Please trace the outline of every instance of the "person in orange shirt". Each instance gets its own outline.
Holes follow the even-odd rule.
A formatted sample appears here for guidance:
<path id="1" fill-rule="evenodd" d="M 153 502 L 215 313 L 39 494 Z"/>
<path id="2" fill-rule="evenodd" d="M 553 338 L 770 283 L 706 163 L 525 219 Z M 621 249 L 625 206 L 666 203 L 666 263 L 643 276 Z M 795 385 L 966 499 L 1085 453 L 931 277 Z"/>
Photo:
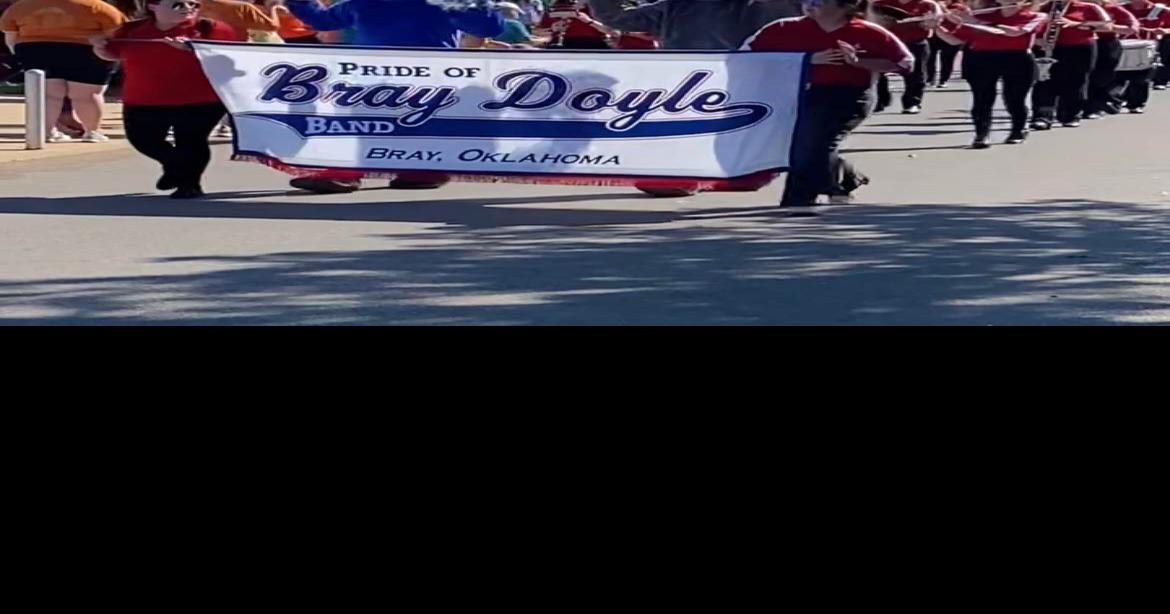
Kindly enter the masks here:
<path id="1" fill-rule="evenodd" d="M 248 41 L 248 31 L 252 30 L 264 32 L 277 32 L 280 28 L 279 20 L 267 11 L 249 2 L 233 0 L 202 0 L 202 6 L 200 12 L 201 17 L 224 23 L 231 27 L 236 33 L 239 41 Z"/>
<path id="2" fill-rule="evenodd" d="M 18 0 L 0 16 L 0 25 L 6 44 L 14 53 L 25 70 L 43 70 L 46 74 L 46 133 L 50 142 L 64 142 L 72 139 L 55 127 L 66 98 L 70 99 L 85 132 L 82 138 L 85 142 L 104 142 L 109 140 L 100 131 L 105 91 L 113 71 L 113 64 L 98 58 L 93 52 L 90 39 L 107 35 L 121 26 L 127 19 L 118 9 L 101 0 Z"/>

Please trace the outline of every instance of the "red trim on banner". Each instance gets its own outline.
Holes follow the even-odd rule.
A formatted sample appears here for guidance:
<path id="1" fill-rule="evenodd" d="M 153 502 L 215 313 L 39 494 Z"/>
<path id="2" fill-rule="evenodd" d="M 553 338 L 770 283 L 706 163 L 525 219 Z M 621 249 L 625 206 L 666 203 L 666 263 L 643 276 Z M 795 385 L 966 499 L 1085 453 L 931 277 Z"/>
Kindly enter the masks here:
<path id="1" fill-rule="evenodd" d="M 737 184 L 766 185 L 784 169 L 770 169 L 743 176 L 723 179 L 656 176 L 627 176 L 547 174 L 512 174 L 456 173 L 437 171 L 424 171 L 428 174 L 443 174 L 453 181 L 479 183 L 505 183 L 518 184 L 592 186 L 602 187 L 659 184 L 672 186 L 678 184 L 694 184 L 700 190 L 724 189 Z M 301 177 L 335 173 L 346 178 L 383 179 L 392 180 L 400 173 L 418 173 L 423 171 L 414 169 L 375 171 L 333 168 L 310 168 L 286 164 L 272 157 L 254 154 L 233 154 L 232 160 L 258 163 L 296 177 Z"/>

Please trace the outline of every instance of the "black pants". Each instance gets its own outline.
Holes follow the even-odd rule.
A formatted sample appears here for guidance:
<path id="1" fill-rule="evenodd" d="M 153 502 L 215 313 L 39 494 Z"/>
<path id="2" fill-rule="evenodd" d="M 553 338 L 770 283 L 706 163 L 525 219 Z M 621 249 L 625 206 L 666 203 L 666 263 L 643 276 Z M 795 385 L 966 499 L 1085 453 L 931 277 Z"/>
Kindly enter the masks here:
<path id="1" fill-rule="evenodd" d="M 1160 40 L 1158 48 L 1162 66 L 1156 69 L 1153 78 L 1154 85 L 1170 85 L 1170 36 L 1165 36 Z"/>
<path id="2" fill-rule="evenodd" d="M 1124 103 L 1126 107 L 1130 109 L 1144 107 L 1149 99 L 1152 79 L 1154 72 L 1154 68 L 1140 71 L 1128 71 L 1116 73 L 1115 79 L 1111 91 L 1111 96 L 1116 100 Z"/>
<path id="3" fill-rule="evenodd" d="M 991 133 L 992 115 L 997 93 L 997 85 L 1002 79 L 1004 104 L 1011 117 L 1012 132 L 1022 132 L 1026 126 L 1028 113 L 1027 96 L 1035 82 L 1036 70 L 1035 59 L 1030 51 L 968 51 L 964 53 L 963 76 L 971 87 L 973 99 L 971 113 L 977 135 L 985 136 Z"/>
<path id="4" fill-rule="evenodd" d="M 1114 105 L 1118 102 L 1113 93 L 1113 88 L 1116 78 L 1116 69 L 1121 59 L 1122 49 L 1120 41 L 1115 38 L 1099 38 L 1097 42 L 1097 58 L 1093 69 L 1090 75 L 1089 94 L 1086 108 L 1088 112 L 1103 112 L 1107 105 Z"/>
<path id="5" fill-rule="evenodd" d="M 952 75 L 956 57 L 962 46 L 949 44 L 936 35 L 928 39 L 929 55 L 926 62 L 926 81 L 932 83 L 936 81 L 936 74 L 938 83 L 945 83 L 949 81 Z"/>
<path id="6" fill-rule="evenodd" d="M 212 156 L 207 138 L 226 112 L 225 106 L 218 103 L 175 106 L 146 106 L 126 105 L 123 110 L 124 124 L 127 139 L 136 150 L 160 163 L 165 173 L 173 178 L 180 188 L 198 187 Z M 166 141 L 167 132 L 173 128 L 174 134 L 174 146 Z"/>
<path id="7" fill-rule="evenodd" d="M 1063 123 L 1078 119 L 1087 102 L 1089 77 L 1095 63 L 1097 48 L 1095 44 L 1055 46 L 1054 57 L 1057 61 L 1051 70 L 1051 78 L 1046 81 L 1037 82 L 1032 92 L 1032 104 L 1035 119 L 1051 121 L 1055 119 Z"/>
<path id="8" fill-rule="evenodd" d="M 838 153 L 838 149 L 845 138 L 865 120 L 871 112 L 872 88 L 813 86 L 803 95 L 800 113 L 793 140 L 789 169 L 781 202 L 781 206 L 806 206 L 814 204 L 818 195 L 846 195 L 869 181 Z"/>
<path id="9" fill-rule="evenodd" d="M 914 67 L 912 72 L 903 76 L 905 88 L 901 101 L 904 109 L 914 106 L 920 106 L 923 100 L 926 80 L 926 60 L 929 53 L 929 48 L 927 40 L 905 44 L 914 57 Z M 878 82 L 878 109 L 885 108 L 890 104 L 892 98 L 889 89 L 889 81 L 887 75 L 882 74 Z"/>

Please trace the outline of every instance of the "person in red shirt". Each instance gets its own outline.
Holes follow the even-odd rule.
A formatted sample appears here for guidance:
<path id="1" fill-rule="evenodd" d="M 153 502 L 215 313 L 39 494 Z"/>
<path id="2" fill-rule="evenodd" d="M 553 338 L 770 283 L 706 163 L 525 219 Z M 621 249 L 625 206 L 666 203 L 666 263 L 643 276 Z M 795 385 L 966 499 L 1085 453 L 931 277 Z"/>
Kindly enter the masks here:
<path id="1" fill-rule="evenodd" d="M 927 83 L 931 87 L 946 88 L 950 79 L 953 74 L 956 57 L 962 46 L 950 43 L 945 39 L 937 35 L 929 38 L 928 43 L 930 50 L 926 63 Z M 960 0 L 953 1 L 939 4 L 946 10 L 960 10 L 965 7 L 966 3 Z"/>
<path id="2" fill-rule="evenodd" d="M 782 19 L 767 25 L 744 43 L 744 48 L 757 51 L 805 52 L 810 54 L 809 86 L 803 97 L 792 143 L 790 162 L 780 207 L 806 207 L 814 205 L 819 195 L 828 195 L 831 202 L 849 202 L 852 192 L 870 181 L 837 153 L 841 143 L 872 112 L 874 82 L 879 74 L 887 72 L 907 73 L 914 68 L 913 56 L 903 43 L 889 31 L 858 16 L 864 9 L 864 0 L 803 0 L 805 17 Z"/>
<path id="3" fill-rule="evenodd" d="M 1126 74 L 1124 80 L 1129 83 L 1129 87 L 1125 88 L 1128 108 L 1133 112 L 1141 112 L 1149 95 L 1149 80 L 1153 81 L 1155 90 L 1165 90 L 1170 82 L 1170 6 L 1154 3 L 1147 0 L 1131 0 L 1126 7 L 1138 20 L 1140 29 L 1138 37 L 1148 40 L 1160 40 L 1159 51 L 1162 66 L 1145 75 Z M 1134 100 L 1140 100 L 1140 104 L 1134 105 Z M 1132 91 L 1133 99 L 1130 98 Z"/>
<path id="4" fill-rule="evenodd" d="M 1036 64 L 1031 49 L 1037 32 L 1045 22 L 1046 16 L 1018 6 L 1017 0 L 993 0 L 1002 7 L 999 11 L 974 16 L 967 7 L 957 7 L 939 21 L 936 34 L 950 43 L 967 45 L 964 55 L 962 73 L 972 90 L 972 104 L 971 113 L 976 135 L 972 147 L 978 149 L 989 147 L 993 108 L 997 94 L 997 86 L 1001 81 L 1004 103 L 1011 117 L 1011 131 L 1005 143 L 1018 144 L 1025 140 L 1028 115 L 1027 98 L 1035 80 Z"/>
<path id="5" fill-rule="evenodd" d="M 187 199 L 202 197 L 201 178 L 211 159 L 208 137 L 227 111 L 207 79 L 197 58 L 185 42 L 190 39 L 235 40 L 238 36 L 231 27 L 221 22 L 197 18 L 201 3 L 195 0 L 146 0 L 147 18 L 126 23 L 109 40 L 95 40 L 95 52 L 104 59 L 121 62 L 124 74 L 123 91 L 123 119 L 127 139 L 136 150 L 160 163 L 164 172 L 155 186 L 160 190 L 173 190 L 172 198 Z M 173 129 L 174 145 L 167 143 L 167 133 Z"/>
<path id="6" fill-rule="evenodd" d="M 1088 96 L 1089 77 L 1097 58 L 1097 30 L 1111 22 L 1109 15 L 1100 6 L 1075 0 L 1067 4 L 1063 16 L 1051 14 L 1052 2 L 1041 6 L 1039 10 L 1048 13 L 1060 30 L 1052 56 L 1057 62 L 1051 67 L 1051 77 L 1036 84 L 1032 91 L 1033 120 L 1032 128 L 1038 130 L 1049 130 L 1054 120 L 1061 122 L 1066 127 L 1078 127 Z M 1042 41 L 1044 35 L 1042 30 L 1038 38 Z"/>
<path id="7" fill-rule="evenodd" d="M 592 18 L 590 10 L 581 0 L 558 0 L 549 9 L 537 27 L 541 31 L 549 31 L 553 34 L 549 47 L 568 49 L 609 49 L 608 37 L 616 32 Z"/>
<path id="8" fill-rule="evenodd" d="M 930 53 L 928 39 L 931 38 L 932 29 L 928 22 L 905 23 L 907 24 L 893 23 L 888 27 L 906 46 L 914 56 L 915 68 L 912 72 L 903 75 L 905 89 L 901 99 L 903 113 L 916 114 L 921 111 L 927 77 L 927 59 Z M 884 8 L 896 9 L 899 17 L 910 18 L 941 14 L 941 7 L 932 0 L 875 0 L 871 3 L 875 11 L 880 11 Z M 888 76 L 882 74 L 878 80 L 878 102 L 876 112 L 886 107 L 891 99 Z"/>
<path id="9" fill-rule="evenodd" d="M 1114 0 L 1089 0 L 1104 9 L 1113 22 L 1098 29 L 1097 52 L 1097 60 L 1090 75 L 1089 95 L 1086 107 L 1085 119 L 1099 119 L 1105 112 L 1118 113 L 1118 101 L 1112 94 L 1113 85 L 1116 80 L 1117 68 L 1121 60 L 1122 48 L 1119 38 L 1136 34 L 1140 27 L 1135 16 Z"/>

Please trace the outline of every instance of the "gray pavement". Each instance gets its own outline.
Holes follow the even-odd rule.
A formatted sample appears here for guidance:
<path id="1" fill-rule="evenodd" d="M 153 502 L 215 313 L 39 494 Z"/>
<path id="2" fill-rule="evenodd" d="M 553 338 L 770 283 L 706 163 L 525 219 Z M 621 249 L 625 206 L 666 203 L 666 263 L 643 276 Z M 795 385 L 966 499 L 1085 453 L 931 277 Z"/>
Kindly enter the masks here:
<path id="1" fill-rule="evenodd" d="M 774 207 L 781 183 L 754 194 L 705 194 L 691 199 L 646 199 L 631 189 L 460 184 L 425 193 L 369 189 L 353 195 L 321 197 L 290 193 L 284 175 L 257 165 L 231 162 L 220 145 L 206 185 L 215 200 L 178 203 L 148 191 L 157 175 L 152 163 L 128 153 L 4 165 L 0 170 L 0 324 L 1089 324 L 1170 323 L 1170 92 L 1156 92 L 1146 116 L 1123 115 L 1033 135 L 1026 145 L 969 151 L 968 92 L 932 89 L 921 117 L 885 112 L 864 125 L 846 147 L 875 182 L 858 193 L 864 204 L 834 207 L 815 218 L 782 218 Z"/>

